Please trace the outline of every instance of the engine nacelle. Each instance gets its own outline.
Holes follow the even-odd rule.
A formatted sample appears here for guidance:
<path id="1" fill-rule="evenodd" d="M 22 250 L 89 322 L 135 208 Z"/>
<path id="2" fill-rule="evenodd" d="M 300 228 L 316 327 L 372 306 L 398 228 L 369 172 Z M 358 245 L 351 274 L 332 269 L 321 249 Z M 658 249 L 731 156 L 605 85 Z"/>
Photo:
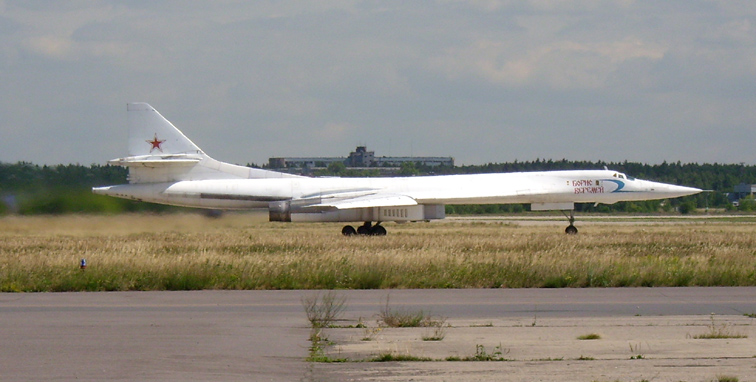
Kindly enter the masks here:
<path id="1" fill-rule="evenodd" d="M 322 211 L 315 211 L 296 206 L 292 207 L 291 201 L 282 201 L 269 203 L 269 221 L 294 222 L 381 222 L 393 221 L 400 222 L 433 220 L 445 218 L 445 206 L 440 204 L 388 207 L 377 207 L 346 209 L 334 209 Z"/>

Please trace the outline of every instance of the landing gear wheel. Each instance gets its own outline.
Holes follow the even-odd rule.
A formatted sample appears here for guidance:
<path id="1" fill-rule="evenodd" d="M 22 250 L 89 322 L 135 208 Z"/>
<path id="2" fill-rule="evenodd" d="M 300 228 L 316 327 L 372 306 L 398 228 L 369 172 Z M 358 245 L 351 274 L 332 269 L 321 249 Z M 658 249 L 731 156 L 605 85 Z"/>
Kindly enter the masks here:
<path id="1" fill-rule="evenodd" d="M 565 229 L 565 233 L 569 235 L 575 235 L 578 233 L 578 229 L 574 226 L 575 217 L 574 219 L 574 210 L 570 210 L 570 212 L 569 216 L 563 211 L 562 211 L 564 215 L 568 218 L 569 224 L 569 226 Z"/>
<path id="2" fill-rule="evenodd" d="M 386 229 L 382 226 L 380 225 L 376 225 L 372 227 L 371 231 L 371 235 L 378 236 L 385 236 L 387 233 Z"/>
<path id="3" fill-rule="evenodd" d="M 372 230 L 372 227 L 371 222 L 365 222 L 363 225 L 357 228 L 357 233 L 360 235 L 370 235 Z"/>
<path id="4" fill-rule="evenodd" d="M 342 228 L 342 235 L 347 236 L 352 236 L 357 234 L 357 231 L 351 226 L 347 225 Z"/>
<path id="5" fill-rule="evenodd" d="M 346 236 L 350 236 L 356 234 L 363 236 L 385 236 L 387 233 L 386 229 L 382 226 L 381 226 L 379 222 L 374 225 L 370 222 L 366 222 L 355 230 L 352 226 L 345 226 L 342 230 L 342 234 Z"/>

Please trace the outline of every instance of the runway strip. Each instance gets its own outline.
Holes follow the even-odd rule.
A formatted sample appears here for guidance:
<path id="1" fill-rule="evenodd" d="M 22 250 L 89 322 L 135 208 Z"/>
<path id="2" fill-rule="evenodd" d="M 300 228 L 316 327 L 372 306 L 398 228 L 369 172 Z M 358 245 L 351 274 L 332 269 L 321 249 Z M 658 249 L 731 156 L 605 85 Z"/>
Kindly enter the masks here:
<path id="1" fill-rule="evenodd" d="M 317 364 L 307 363 L 310 330 L 301 303 L 301 297 L 315 295 L 318 291 L 232 291 L 0 294 L 0 379 L 6 381 L 50 380 L 265 381 L 412 380 L 416 381 L 481 380 L 627 381 L 665 377 L 657 380 L 713 380 L 716 374 L 736 375 L 743 381 L 756 374 L 756 332 L 751 314 L 756 313 L 756 288 L 636 288 L 628 289 L 560 289 L 337 291 L 348 299 L 344 325 L 357 323 L 360 318 L 370 326 L 375 326 L 376 315 L 389 297 L 392 308 L 427 311 L 451 324 L 443 341 L 421 341 L 424 328 L 384 329 L 371 341 L 361 341 L 366 329 L 326 329 L 333 344 L 327 352 L 355 360 L 393 351 L 437 359 L 475 354 L 477 344 L 491 352 L 499 344 L 509 362 L 414 362 Z M 708 340 L 691 338 L 710 329 L 712 316 L 716 324 L 748 338 Z M 601 340 L 579 341 L 576 336 L 593 332 L 601 334 Z M 642 359 L 629 359 L 640 354 Z M 582 356 L 594 360 L 578 360 Z"/>

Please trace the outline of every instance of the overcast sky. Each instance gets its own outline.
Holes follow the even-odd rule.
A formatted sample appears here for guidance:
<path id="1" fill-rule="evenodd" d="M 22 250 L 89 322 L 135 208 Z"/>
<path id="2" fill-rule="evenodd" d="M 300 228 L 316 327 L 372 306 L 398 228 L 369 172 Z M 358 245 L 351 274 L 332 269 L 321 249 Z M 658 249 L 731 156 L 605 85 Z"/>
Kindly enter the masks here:
<path id="1" fill-rule="evenodd" d="M 549 159 L 660 162 L 739 163 L 756 164 L 756 0 L 559 1 L 555 0 L 403 1 L 22 1 L 0 0 L 0 162 L 28 161 L 39 164 L 98 163 L 126 155 L 126 102 L 141 101 L 150 103 L 212 157 L 227 162 L 264 164 L 272 156 L 345 156 L 358 145 L 366 145 L 378 155 L 452 156 L 461 164 Z"/>

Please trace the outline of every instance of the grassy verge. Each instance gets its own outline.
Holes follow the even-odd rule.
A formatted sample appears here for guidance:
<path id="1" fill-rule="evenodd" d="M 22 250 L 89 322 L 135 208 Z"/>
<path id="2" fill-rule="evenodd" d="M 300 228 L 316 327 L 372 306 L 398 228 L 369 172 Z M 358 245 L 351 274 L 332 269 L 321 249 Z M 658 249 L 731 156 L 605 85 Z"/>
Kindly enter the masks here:
<path id="1" fill-rule="evenodd" d="M 78 291 L 231 289 L 312 289 L 564 287 L 679 286 L 733 286 L 756 285 L 756 237 L 751 224 L 730 222 L 642 225 L 594 225 L 583 227 L 577 236 L 563 235 L 561 226 L 544 225 L 522 226 L 491 223 L 447 223 L 388 225 L 389 235 L 385 237 L 341 237 L 339 224 L 302 224 L 268 223 L 253 215 L 228 215 L 220 219 L 210 219 L 197 215 L 120 215 L 108 217 L 7 217 L 0 219 L 0 291 Z M 83 257 L 89 262 L 86 270 L 79 270 L 79 262 Z"/>

